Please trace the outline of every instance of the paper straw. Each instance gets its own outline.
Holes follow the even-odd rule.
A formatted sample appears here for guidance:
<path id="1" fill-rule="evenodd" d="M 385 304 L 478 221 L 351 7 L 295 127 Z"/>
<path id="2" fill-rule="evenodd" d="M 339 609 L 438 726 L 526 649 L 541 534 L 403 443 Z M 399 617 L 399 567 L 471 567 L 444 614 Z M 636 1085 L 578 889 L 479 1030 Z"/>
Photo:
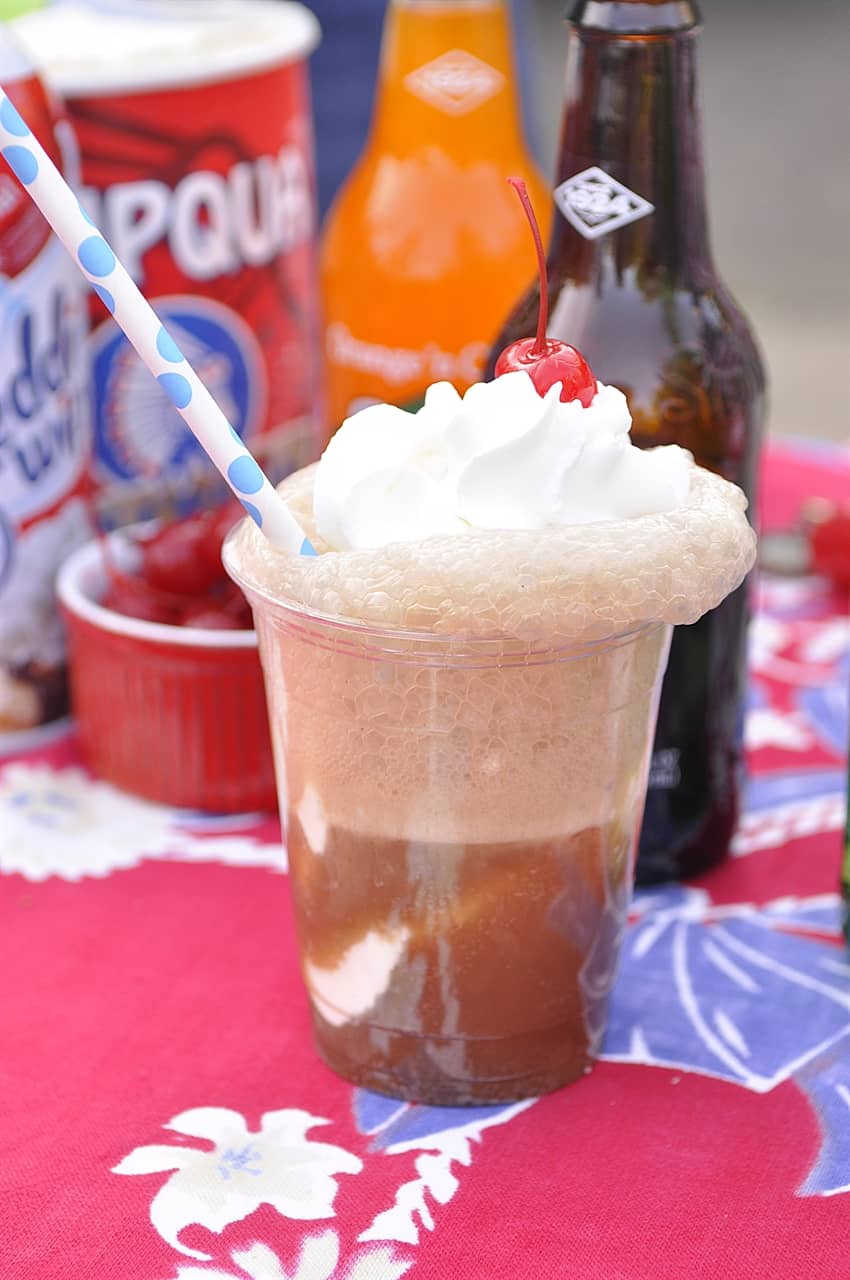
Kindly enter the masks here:
<path id="1" fill-rule="evenodd" d="M 138 353 L 243 506 L 273 545 L 289 552 L 315 556 L 315 549 L 196 373 L 114 253 L 1 87 L 0 92 L 0 152 Z"/>

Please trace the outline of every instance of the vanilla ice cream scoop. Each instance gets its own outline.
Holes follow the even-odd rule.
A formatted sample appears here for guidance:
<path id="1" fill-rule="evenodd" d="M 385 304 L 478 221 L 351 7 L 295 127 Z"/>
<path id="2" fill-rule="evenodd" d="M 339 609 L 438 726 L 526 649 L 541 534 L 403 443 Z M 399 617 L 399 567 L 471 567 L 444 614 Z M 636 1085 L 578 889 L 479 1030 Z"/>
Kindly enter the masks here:
<path id="1" fill-rule="evenodd" d="M 561 383 L 556 383 L 541 397 L 527 372 L 514 372 L 471 386 L 462 399 L 448 382 L 431 385 L 421 409 L 414 414 L 383 404 L 367 407 L 346 420 L 329 444 L 317 469 L 314 494 L 315 525 L 323 541 L 334 550 L 364 549 L 477 529 L 536 530 L 665 513 L 685 505 L 689 492 L 691 459 L 679 446 L 664 446 L 648 451 L 638 449 L 630 440 L 631 419 L 624 394 L 600 383 L 588 408 L 579 401 L 560 402 Z"/>

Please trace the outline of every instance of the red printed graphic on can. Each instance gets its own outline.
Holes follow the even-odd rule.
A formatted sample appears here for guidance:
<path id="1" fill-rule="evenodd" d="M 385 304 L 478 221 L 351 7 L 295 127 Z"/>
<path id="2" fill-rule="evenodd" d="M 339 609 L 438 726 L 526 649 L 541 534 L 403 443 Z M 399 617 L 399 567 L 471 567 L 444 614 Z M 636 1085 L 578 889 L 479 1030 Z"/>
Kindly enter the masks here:
<path id="1" fill-rule="evenodd" d="M 317 453 L 317 373 L 314 182 L 308 87 L 303 59 L 226 80 L 119 93 L 68 94 L 67 103 L 82 151 L 83 203 L 240 434 L 247 439 L 275 480 L 314 459 Z M 101 520 L 108 526 L 156 513 L 166 493 L 173 509 L 188 509 L 210 477 L 210 467 L 196 441 L 97 299 L 91 299 L 95 445 L 94 476 Z"/>

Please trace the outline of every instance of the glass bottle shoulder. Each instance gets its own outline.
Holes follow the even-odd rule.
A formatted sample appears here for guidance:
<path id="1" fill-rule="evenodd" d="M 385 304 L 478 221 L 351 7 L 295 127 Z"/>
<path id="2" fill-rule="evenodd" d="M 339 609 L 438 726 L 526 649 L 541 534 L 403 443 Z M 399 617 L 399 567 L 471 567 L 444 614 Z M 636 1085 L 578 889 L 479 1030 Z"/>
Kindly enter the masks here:
<path id="1" fill-rule="evenodd" d="M 747 321 L 726 287 L 714 279 L 697 287 L 684 287 L 630 267 L 616 282 L 579 284 L 564 281 L 551 307 L 549 333 L 580 347 L 600 381 L 617 384 L 627 395 L 634 422 L 633 437 L 641 445 L 677 443 L 691 450 L 700 462 L 749 487 L 763 413 L 764 377 L 761 359 Z"/>
<path id="2" fill-rule="evenodd" d="M 367 152 L 356 165 L 330 211 L 323 232 L 322 257 L 325 270 L 355 257 L 371 260 L 377 269 L 400 279 L 468 269 L 471 257 L 496 264 L 527 252 L 527 232 L 506 177 L 515 174 L 526 179 L 534 205 L 541 211 L 545 234 L 550 218 L 551 198 L 548 187 L 527 154 L 519 150 L 513 154 L 490 157 L 486 154 L 459 155 L 431 142 L 405 153 Z M 533 272 L 533 260 L 528 253 L 528 279 Z"/>

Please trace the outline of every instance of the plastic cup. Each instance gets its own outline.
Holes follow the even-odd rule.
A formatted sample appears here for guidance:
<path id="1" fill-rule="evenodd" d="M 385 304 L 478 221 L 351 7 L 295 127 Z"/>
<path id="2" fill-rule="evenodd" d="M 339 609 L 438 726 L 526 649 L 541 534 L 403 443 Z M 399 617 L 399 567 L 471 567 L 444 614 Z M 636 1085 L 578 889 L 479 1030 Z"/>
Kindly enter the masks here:
<path id="1" fill-rule="evenodd" d="M 461 638 L 374 627 L 311 613 L 292 600 L 271 598 L 240 577 L 234 535 L 225 544 L 225 563 L 253 606 L 265 679 L 281 814 L 287 841 L 301 961 L 319 1054 L 337 1074 L 362 1086 L 425 1104 L 464 1104 L 513 1100 L 552 1090 L 586 1073 L 599 1047 L 631 892 L 633 861 L 645 796 L 648 759 L 671 628 L 658 622 L 584 646 Z"/>

